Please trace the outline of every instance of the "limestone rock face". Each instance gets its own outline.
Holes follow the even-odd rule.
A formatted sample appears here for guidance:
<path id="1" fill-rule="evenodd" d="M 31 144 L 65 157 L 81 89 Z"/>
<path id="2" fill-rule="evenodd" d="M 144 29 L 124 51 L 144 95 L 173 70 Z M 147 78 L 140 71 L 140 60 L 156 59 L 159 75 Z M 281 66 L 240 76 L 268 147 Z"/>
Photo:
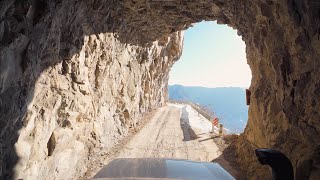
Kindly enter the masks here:
<path id="1" fill-rule="evenodd" d="M 239 163 L 249 178 L 264 178 L 269 175 L 268 169 L 258 164 L 253 151 L 257 147 L 270 147 L 282 151 L 291 159 L 297 179 L 316 179 L 320 173 L 320 127 L 319 123 L 320 113 L 320 67 L 319 61 L 320 51 L 320 6 L 317 0 L 302 1 L 296 0 L 281 1 L 264 0 L 240 1 L 236 0 L 170 1 L 125 0 L 121 1 L 101 0 L 89 1 L 73 0 L 65 1 L 39 0 L 23 1 L 3 0 L 1 4 L 0 31 L 0 99 L 1 157 L 3 173 L 7 177 L 13 174 L 17 177 L 27 176 L 41 179 L 49 174 L 58 179 L 66 179 L 85 172 L 87 160 L 97 147 L 110 147 L 125 135 L 128 128 L 136 124 L 141 114 L 165 103 L 167 96 L 166 87 L 170 68 L 181 54 L 182 36 L 179 32 L 202 20 L 216 20 L 220 23 L 236 28 L 246 44 L 247 59 L 252 71 L 251 98 L 248 125 L 236 144 Z"/>
<path id="2" fill-rule="evenodd" d="M 65 5 L 55 9 L 55 15 L 46 14 L 33 28 L 34 34 L 12 33 L 15 37 L 11 40 L 2 39 L 1 52 L 1 74 L 0 78 L 1 86 L 0 110 L 1 134 L 1 158 L 2 172 L 6 179 L 12 175 L 16 178 L 39 179 L 71 179 L 76 178 L 84 174 L 91 155 L 99 149 L 109 149 L 127 134 L 128 129 L 134 127 L 144 113 L 163 105 L 167 99 L 167 85 L 169 69 L 180 56 L 182 48 L 183 33 L 177 32 L 152 43 L 147 47 L 126 44 L 119 41 L 113 32 L 104 32 L 76 37 L 68 28 L 76 25 L 71 22 L 77 15 L 70 13 L 72 17 L 67 17 L 69 8 Z M 47 4 L 49 8 L 53 8 L 53 4 Z M 83 7 L 76 10 L 83 11 Z"/>

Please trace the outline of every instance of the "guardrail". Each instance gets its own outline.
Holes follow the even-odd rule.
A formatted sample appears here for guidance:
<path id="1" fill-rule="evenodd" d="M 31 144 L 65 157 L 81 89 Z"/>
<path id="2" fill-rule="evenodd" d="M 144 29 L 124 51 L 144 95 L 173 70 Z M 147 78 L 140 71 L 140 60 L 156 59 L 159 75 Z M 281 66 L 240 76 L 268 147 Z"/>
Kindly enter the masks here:
<path id="1" fill-rule="evenodd" d="M 194 109 L 200 114 L 204 117 L 211 122 L 213 118 L 212 116 L 211 116 L 203 110 L 197 105 L 191 102 L 183 101 L 170 100 L 169 102 L 172 103 L 176 103 L 181 104 L 181 103 L 190 105 L 193 109 Z"/>
<path id="2" fill-rule="evenodd" d="M 197 112 L 210 121 L 212 121 L 213 117 L 207 114 L 205 111 L 201 110 L 201 108 L 196 105 L 192 103 L 189 103 L 190 106 L 197 111 Z"/>
<path id="3" fill-rule="evenodd" d="M 189 105 L 195 110 L 209 121 L 212 122 L 214 117 L 208 114 L 208 113 L 201 109 L 201 107 L 191 102 L 187 101 L 181 101 L 171 100 L 168 102 L 172 103 L 183 104 L 187 104 Z M 219 135 L 221 135 L 227 131 L 224 129 L 222 124 L 221 124 L 214 130 L 218 131 Z"/>

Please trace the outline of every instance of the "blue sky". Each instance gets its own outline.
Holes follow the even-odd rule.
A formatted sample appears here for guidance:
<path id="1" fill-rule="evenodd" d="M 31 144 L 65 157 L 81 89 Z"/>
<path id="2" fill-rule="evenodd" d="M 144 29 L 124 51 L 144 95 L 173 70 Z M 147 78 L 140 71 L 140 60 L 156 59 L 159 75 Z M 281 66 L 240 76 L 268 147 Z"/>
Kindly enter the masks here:
<path id="1" fill-rule="evenodd" d="M 180 60 L 175 63 L 172 68 L 170 74 L 169 84 L 179 84 L 187 86 L 221 87 L 249 87 L 251 80 L 251 70 L 247 64 L 245 52 L 245 45 L 240 36 L 237 35 L 237 31 L 225 25 L 219 25 L 214 22 L 201 22 L 188 29 L 184 33 L 184 43 L 183 52 Z"/>

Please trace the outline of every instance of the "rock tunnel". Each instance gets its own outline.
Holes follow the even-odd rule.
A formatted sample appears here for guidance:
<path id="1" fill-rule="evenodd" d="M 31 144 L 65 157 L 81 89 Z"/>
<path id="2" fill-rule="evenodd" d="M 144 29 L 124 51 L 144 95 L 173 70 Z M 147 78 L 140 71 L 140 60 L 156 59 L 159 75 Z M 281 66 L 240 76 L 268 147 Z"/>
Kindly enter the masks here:
<path id="1" fill-rule="evenodd" d="M 181 0 L 96 0 L 44 1 L 40 0 L 22 1 L 6 0 L 1 2 L 0 33 L 0 112 L 2 176 L 6 178 L 21 178 L 26 176 L 39 179 L 49 174 L 58 179 L 62 178 L 79 177 L 86 172 L 89 158 L 99 147 L 111 147 L 126 134 L 129 128 L 135 126 L 142 115 L 166 103 L 168 75 L 172 65 L 181 55 L 183 40 L 182 30 L 189 28 L 194 23 L 204 20 L 216 21 L 234 28 L 246 43 L 247 61 L 252 71 L 251 96 L 248 124 L 234 147 L 239 165 L 249 179 L 269 177 L 268 169 L 258 164 L 254 154 L 255 147 L 270 147 L 284 152 L 292 162 L 296 179 L 316 179 L 320 174 L 320 123 L 320 105 L 318 101 L 320 97 L 320 3 L 315 0 L 254 0 L 250 1 L 222 0 L 187 1 Z"/>

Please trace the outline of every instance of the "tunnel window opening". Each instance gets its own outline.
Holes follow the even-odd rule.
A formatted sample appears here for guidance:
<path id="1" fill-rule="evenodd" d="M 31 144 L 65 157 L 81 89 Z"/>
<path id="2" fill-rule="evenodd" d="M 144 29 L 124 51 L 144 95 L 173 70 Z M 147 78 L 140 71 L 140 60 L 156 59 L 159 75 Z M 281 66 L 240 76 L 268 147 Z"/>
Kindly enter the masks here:
<path id="1" fill-rule="evenodd" d="M 251 71 L 246 59 L 245 44 L 241 37 L 237 33 L 237 31 L 226 25 L 219 25 L 215 22 L 204 21 L 199 23 L 195 24 L 184 32 L 184 42 L 182 54 L 180 58 L 173 66 L 170 72 L 169 81 L 169 98 L 171 101 L 190 102 L 202 108 L 212 118 L 216 117 L 219 118 L 219 123 L 223 124 L 226 132 L 239 134 L 243 132 L 247 123 L 248 115 L 248 107 L 246 104 L 246 91 L 249 87 L 251 82 Z"/>

